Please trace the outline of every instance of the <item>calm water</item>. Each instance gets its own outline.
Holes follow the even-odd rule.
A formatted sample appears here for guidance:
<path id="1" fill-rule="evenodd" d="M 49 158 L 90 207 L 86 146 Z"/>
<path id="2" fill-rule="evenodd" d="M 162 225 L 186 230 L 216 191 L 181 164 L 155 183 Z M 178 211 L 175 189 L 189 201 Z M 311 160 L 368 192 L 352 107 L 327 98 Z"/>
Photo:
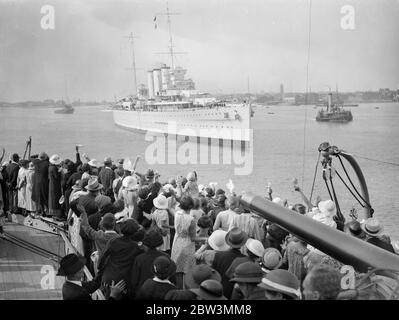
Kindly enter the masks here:
<path id="1" fill-rule="evenodd" d="M 304 188 L 305 193 L 309 195 L 318 154 L 317 149 L 320 143 L 327 141 L 355 155 L 391 162 L 399 163 L 399 150 L 398 146 L 399 132 L 399 103 L 382 103 L 380 104 L 364 104 L 351 109 L 355 120 L 347 124 L 319 123 L 314 120 L 317 110 L 312 107 L 274 106 L 267 108 L 256 107 L 252 125 L 254 130 L 253 159 L 253 172 L 246 176 L 234 176 L 234 169 L 238 165 L 200 165 L 186 165 L 166 164 L 150 165 L 161 173 L 161 180 L 171 176 L 184 175 L 189 171 L 195 169 L 199 176 L 199 183 L 205 184 L 216 180 L 223 189 L 231 177 L 238 193 L 244 190 L 264 195 L 265 187 L 270 181 L 273 191 L 273 195 L 288 199 L 291 204 L 302 200 L 293 190 L 291 184 L 292 178 L 297 177 Z M 149 165 L 145 159 L 145 150 L 152 143 L 144 140 L 145 135 L 122 130 L 113 125 L 112 112 L 102 112 L 102 107 L 77 107 L 72 115 L 55 114 L 52 109 L 38 108 L 29 110 L 5 108 L 0 109 L 0 147 L 6 148 L 6 156 L 11 152 L 23 153 L 28 136 L 32 136 L 32 154 L 45 150 L 50 155 L 56 153 L 74 160 L 74 146 L 79 143 L 84 145 L 81 152 L 99 160 L 111 155 L 113 159 L 127 157 L 134 159 L 136 155 L 142 155 L 137 169 L 143 173 Z M 372 205 L 375 209 L 375 216 L 381 219 L 392 239 L 399 240 L 399 167 L 363 159 L 357 158 L 367 181 Z M 341 206 L 346 213 L 355 205 L 361 215 L 361 208 L 337 178 L 335 183 Z M 319 166 L 314 195 L 319 195 L 324 199 L 329 197 L 321 176 L 321 171 Z M 333 162 L 340 173 L 344 174 L 337 159 Z M 357 181 L 352 170 L 348 170 L 352 177 Z M 185 143 L 179 140 L 178 147 Z M 305 153 L 303 150 L 305 136 Z"/>

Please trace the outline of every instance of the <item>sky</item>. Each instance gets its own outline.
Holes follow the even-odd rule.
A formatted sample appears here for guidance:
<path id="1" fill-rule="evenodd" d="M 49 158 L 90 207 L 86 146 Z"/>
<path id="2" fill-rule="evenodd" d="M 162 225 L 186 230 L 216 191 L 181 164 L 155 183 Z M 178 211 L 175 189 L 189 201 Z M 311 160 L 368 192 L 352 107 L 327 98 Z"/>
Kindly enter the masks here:
<path id="1" fill-rule="evenodd" d="M 135 37 L 135 56 L 138 82 L 147 84 L 146 72 L 161 62 L 170 63 L 170 56 L 159 53 L 168 51 L 169 39 L 167 19 L 164 14 L 166 10 L 166 0 L 0 0 L 0 101 L 14 101 L 56 99 L 64 98 L 67 92 L 70 100 L 113 100 L 133 92 L 132 53 L 127 37 L 131 31 Z M 310 0 L 168 0 L 170 11 L 179 14 L 171 16 L 171 28 L 175 52 L 185 52 L 175 56 L 175 63 L 187 69 L 187 76 L 195 81 L 197 89 L 215 94 L 240 93 L 249 92 L 278 92 L 282 82 L 286 92 L 306 92 L 306 81 L 308 53 L 309 9 Z M 387 87 L 395 90 L 399 85 L 399 0 L 313 0 L 311 10 L 311 30 L 309 58 L 309 86 L 314 91 L 325 91 L 338 85 L 340 91 L 375 90 Z M 55 11 L 54 30 L 42 30 L 41 23 L 43 16 L 40 9 L 45 5 L 52 5 Z M 341 10 L 344 5 L 351 5 L 354 10 L 354 30 L 344 30 L 340 24 L 345 15 Z M 153 18 L 157 16 L 155 29 Z"/>

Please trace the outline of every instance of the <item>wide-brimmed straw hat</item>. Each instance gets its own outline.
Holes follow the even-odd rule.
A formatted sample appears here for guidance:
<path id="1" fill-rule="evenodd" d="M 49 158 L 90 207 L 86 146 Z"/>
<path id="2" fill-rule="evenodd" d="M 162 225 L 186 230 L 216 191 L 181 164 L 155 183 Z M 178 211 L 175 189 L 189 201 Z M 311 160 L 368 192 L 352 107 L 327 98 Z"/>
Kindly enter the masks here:
<path id="1" fill-rule="evenodd" d="M 137 179 L 135 177 L 131 176 L 128 176 L 124 178 L 122 182 L 122 186 L 123 186 L 125 190 L 129 191 L 133 191 L 138 189 L 139 185 L 138 187 Z"/>
<path id="2" fill-rule="evenodd" d="M 227 300 L 227 299 L 223 294 L 223 287 L 221 283 L 215 280 L 209 279 L 211 280 L 206 280 L 201 283 L 199 288 L 195 289 L 190 289 L 190 291 L 194 292 L 197 296 L 205 300 Z"/>
<path id="3" fill-rule="evenodd" d="M 251 261 L 250 262 L 246 262 L 241 264 L 237 266 L 234 272 L 234 277 L 230 280 L 231 282 L 250 283 L 254 283 L 256 284 L 261 282 L 263 275 L 263 273 L 261 267 L 257 264 Z"/>
<path id="4" fill-rule="evenodd" d="M 203 281 L 211 279 L 219 282 L 221 281 L 221 277 L 219 273 L 215 270 L 209 266 L 205 264 L 199 264 L 201 265 L 197 265 L 188 271 L 184 278 L 185 285 L 187 289 L 196 288 L 198 288 Z"/>
<path id="5" fill-rule="evenodd" d="M 384 228 L 383 227 L 377 218 L 368 218 L 361 226 L 361 227 L 366 234 L 373 237 L 376 237 L 382 234 Z"/>
<path id="6" fill-rule="evenodd" d="M 248 250 L 253 254 L 259 257 L 262 257 L 264 253 L 265 250 L 263 245 L 260 241 L 255 239 L 249 238 L 245 244 L 247 249 Z"/>
<path id="7" fill-rule="evenodd" d="M 86 187 L 85 186 L 86 190 L 90 191 L 94 191 L 101 190 L 103 187 L 103 185 L 99 183 L 97 178 L 90 178 Z"/>
<path id="8" fill-rule="evenodd" d="M 62 159 L 59 155 L 55 154 L 51 156 L 49 160 L 50 163 L 56 165 L 57 165 L 61 164 L 62 160 Z"/>
<path id="9" fill-rule="evenodd" d="M 158 209 L 167 209 L 168 207 L 168 202 L 167 198 L 163 195 L 161 194 L 157 196 L 153 201 L 154 206 Z"/>
<path id="10" fill-rule="evenodd" d="M 280 269 L 270 271 L 264 278 L 263 278 L 258 286 L 262 288 L 270 291 L 279 292 L 290 296 L 297 299 L 301 297 L 300 287 L 300 283 L 296 276 L 290 272 L 286 270 Z"/>
<path id="11" fill-rule="evenodd" d="M 230 249 L 229 245 L 227 244 L 225 239 L 226 239 L 227 232 L 223 230 L 216 230 L 209 236 L 208 241 L 208 243 L 211 248 L 216 251 L 226 251 Z"/>
<path id="12" fill-rule="evenodd" d="M 85 264 L 85 260 L 84 257 L 79 256 L 76 254 L 71 253 L 63 257 L 60 262 L 60 266 L 58 271 L 57 276 L 64 276 L 73 275 L 75 274 L 83 268 Z"/>
<path id="13" fill-rule="evenodd" d="M 277 269 L 282 265 L 283 261 L 281 253 L 276 249 L 271 247 L 266 249 L 265 249 L 264 253 L 262 257 L 262 263 L 267 270 L 272 270 Z"/>
<path id="14" fill-rule="evenodd" d="M 96 159 L 92 159 L 88 162 L 89 166 L 99 168 L 101 166 L 97 160 Z"/>
<path id="15" fill-rule="evenodd" d="M 364 239 L 366 237 L 366 233 L 363 230 L 359 221 L 354 220 L 346 224 L 345 223 L 344 230 L 345 232 L 351 235 L 360 239 Z"/>
<path id="16" fill-rule="evenodd" d="M 240 248 L 245 244 L 248 239 L 248 236 L 246 232 L 237 227 L 234 227 L 227 233 L 225 239 L 227 244 L 232 248 Z"/>
<path id="17" fill-rule="evenodd" d="M 323 201 L 319 202 L 318 207 L 321 212 L 322 213 L 326 215 L 331 217 L 335 215 L 336 215 L 336 207 L 335 203 L 331 200 L 325 200 L 327 201 Z"/>

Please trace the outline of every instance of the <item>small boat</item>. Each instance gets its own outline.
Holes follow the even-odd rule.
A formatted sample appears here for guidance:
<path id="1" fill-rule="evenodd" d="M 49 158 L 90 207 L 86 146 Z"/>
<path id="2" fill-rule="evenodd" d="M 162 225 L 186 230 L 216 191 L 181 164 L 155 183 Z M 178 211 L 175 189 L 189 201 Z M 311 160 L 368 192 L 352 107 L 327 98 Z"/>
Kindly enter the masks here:
<path id="1" fill-rule="evenodd" d="M 379 109 L 381 107 L 375 107 L 375 109 Z"/>
<path id="2" fill-rule="evenodd" d="M 327 122 L 349 122 L 353 120 L 352 112 L 348 110 L 344 110 L 342 105 L 336 104 L 332 104 L 332 93 L 328 93 L 328 99 L 327 103 L 326 110 L 323 109 L 318 112 L 316 117 L 316 121 Z"/>
<path id="3" fill-rule="evenodd" d="M 61 114 L 70 114 L 74 113 L 74 109 L 71 104 L 66 104 L 64 103 L 63 107 L 54 111 L 54 113 Z"/>
<path id="4" fill-rule="evenodd" d="M 268 114 L 274 114 L 274 112 L 268 112 Z"/>

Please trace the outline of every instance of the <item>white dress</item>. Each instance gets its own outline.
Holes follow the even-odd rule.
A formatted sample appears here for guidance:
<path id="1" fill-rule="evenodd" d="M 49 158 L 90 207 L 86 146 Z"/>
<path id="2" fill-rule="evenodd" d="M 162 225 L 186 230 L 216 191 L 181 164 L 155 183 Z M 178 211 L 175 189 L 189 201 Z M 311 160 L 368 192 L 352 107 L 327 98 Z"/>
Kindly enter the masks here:
<path id="1" fill-rule="evenodd" d="M 159 228 L 167 231 L 167 233 L 163 238 L 163 244 L 159 249 L 159 250 L 164 251 L 170 250 L 170 230 L 162 227 L 163 224 L 169 225 L 169 216 L 167 210 L 163 210 L 157 209 L 152 213 L 152 218 Z"/>
<path id="2" fill-rule="evenodd" d="M 71 208 L 69 211 L 68 218 L 70 215 L 73 219 L 73 223 L 71 227 L 70 225 L 68 231 L 69 229 L 70 240 L 72 245 L 77 251 L 79 253 L 84 256 L 83 241 L 80 235 L 80 231 L 81 219 L 74 214 Z M 70 204 L 73 200 L 77 199 L 82 196 L 87 194 L 89 192 L 81 191 L 77 191 L 70 194 Z"/>
<path id="3" fill-rule="evenodd" d="M 18 172 L 17 180 L 18 196 L 18 207 L 21 208 L 25 209 L 26 207 L 26 175 L 27 171 L 26 169 L 21 167 Z"/>
<path id="4" fill-rule="evenodd" d="M 36 211 L 36 205 L 34 201 L 32 199 L 33 179 L 34 171 L 33 169 L 29 169 L 26 173 L 26 182 L 27 180 L 26 189 L 26 199 L 25 197 L 26 203 L 26 210 L 33 212 Z"/>

